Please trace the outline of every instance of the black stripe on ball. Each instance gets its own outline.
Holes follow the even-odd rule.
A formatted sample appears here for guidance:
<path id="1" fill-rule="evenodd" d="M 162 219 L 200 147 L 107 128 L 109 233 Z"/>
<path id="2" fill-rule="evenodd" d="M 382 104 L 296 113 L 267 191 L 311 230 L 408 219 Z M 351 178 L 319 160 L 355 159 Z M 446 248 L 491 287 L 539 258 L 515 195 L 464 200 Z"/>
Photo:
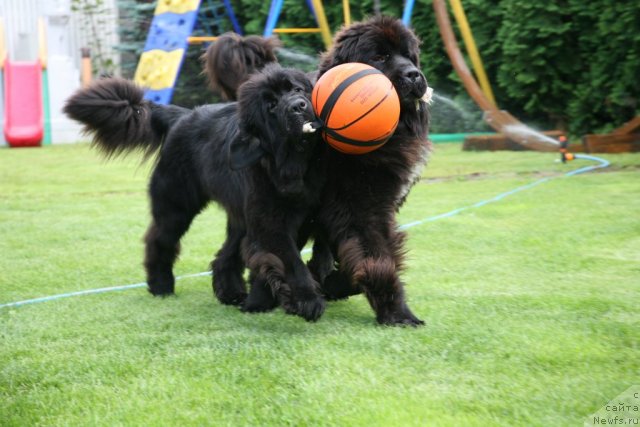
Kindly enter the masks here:
<path id="1" fill-rule="evenodd" d="M 368 75 L 377 74 L 384 74 L 379 70 L 371 68 L 359 71 L 347 78 L 338 85 L 331 94 L 325 103 L 320 114 L 320 120 L 325 124 L 339 98 L 346 89 L 354 82 Z"/>
<path id="2" fill-rule="evenodd" d="M 329 129 L 337 131 L 346 129 L 359 121 L 365 117 L 374 110 L 380 105 L 387 99 L 394 89 L 393 85 L 391 84 L 386 94 L 373 106 L 367 111 L 357 118 L 351 122 L 339 128 L 327 128 Z"/>
<path id="3" fill-rule="evenodd" d="M 362 147 L 369 147 L 379 145 L 385 142 L 391 135 L 386 136 L 378 139 L 367 141 L 355 140 L 344 136 L 334 131 L 335 130 L 325 128 L 323 131 L 328 136 L 334 139 L 339 142 L 346 144 L 351 145 Z M 398 120 L 392 127 L 392 129 L 396 127 L 398 123 Z"/>

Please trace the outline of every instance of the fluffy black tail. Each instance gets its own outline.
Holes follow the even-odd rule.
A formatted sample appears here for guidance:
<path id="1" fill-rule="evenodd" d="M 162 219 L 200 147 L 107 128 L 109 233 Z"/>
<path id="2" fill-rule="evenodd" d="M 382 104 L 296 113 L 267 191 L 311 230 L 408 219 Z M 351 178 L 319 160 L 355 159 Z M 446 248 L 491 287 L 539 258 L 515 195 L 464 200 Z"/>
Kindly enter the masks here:
<path id="1" fill-rule="evenodd" d="M 69 117 L 84 124 L 84 133 L 93 134 L 93 143 L 109 157 L 140 149 L 147 157 L 158 150 L 172 125 L 189 110 L 180 107 L 158 105 L 143 99 L 144 91 L 133 82 L 119 78 L 108 78 L 96 81 L 91 86 L 79 90 L 68 99 L 63 110 Z"/>
<path id="2" fill-rule="evenodd" d="M 274 38 L 266 38 L 258 36 L 251 36 L 243 37 L 235 33 L 230 32 L 219 36 L 215 42 L 211 44 L 202 56 L 204 71 L 208 78 L 213 90 L 220 93 L 225 100 L 237 100 L 237 88 L 248 79 L 251 74 L 259 70 L 269 63 L 276 62 L 275 49 L 280 46 L 280 42 Z"/>

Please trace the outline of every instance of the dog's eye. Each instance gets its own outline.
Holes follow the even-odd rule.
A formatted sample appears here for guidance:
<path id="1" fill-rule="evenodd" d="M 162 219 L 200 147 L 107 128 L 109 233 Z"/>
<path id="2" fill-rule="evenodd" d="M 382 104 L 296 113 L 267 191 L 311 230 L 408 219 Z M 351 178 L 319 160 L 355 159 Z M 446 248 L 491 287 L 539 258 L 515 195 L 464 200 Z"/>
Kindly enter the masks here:
<path id="1" fill-rule="evenodd" d="M 267 100 L 267 108 L 269 112 L 273 112 L 276 108 L 277 106 L 277 102 L 274 100 Z"/>
<path id="2" fill-rule="evenodd" d="M 376 55 L 371 59 L 375 62 L 381 62 L 383 63 L 388 61 L 390 57 L 388 54 L 379 54 L 377 55 Z"/>
<path id="3" fill-rule="evenodd" d="M 300 93 L 304 92 L 304 89 L 300 87 L 294 87 L 294 89 L 293 89 L 296 93 Z"/>

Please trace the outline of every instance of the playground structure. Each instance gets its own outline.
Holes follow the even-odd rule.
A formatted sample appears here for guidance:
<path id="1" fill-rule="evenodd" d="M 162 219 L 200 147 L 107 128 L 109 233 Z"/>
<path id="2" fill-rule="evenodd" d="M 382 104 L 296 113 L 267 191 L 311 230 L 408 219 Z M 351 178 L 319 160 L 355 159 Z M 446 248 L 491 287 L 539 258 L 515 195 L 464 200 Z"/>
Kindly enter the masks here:
<path id="1" fill-rule="evenodd" d="M 5 120 L 0 135 L 0 145 L 5 145 L 4 136 L 11 146 L 27 146 L 79 141 L 79 127 L 61 114 L 63 101 L 80 85 L 79 72 L 71 62 L 64 40 L 69 38 L 67 25 L 70 6 L 69 0 L 60 0 L 52 3 L 57 5 L 41 18 L 38 27 L 40 49 L 38 59 L 27 63 L 15 61 L 7 53 L 1 19 L 0 24 L 0 115 Z M 491 135 L 470 135 L 465 138 L 464 148 L 476 150 L 487 149 L 531 149 L 543 151 L 558 151 L 559 145 L 554 139 L 561 135 L 560 131 L 537 132 L 529 128 L 507 112 L 498 108 L 485 72 L 460 0 L 449 0 L 450 6 L 463 39 L 473 70 L 472 74 L 461 52 L 453 31 L 445 0 L 433 0 L 433 7 L 444 45 L 452 65 L 470 96 L 483 112 L 484 120 L 499 133 Z M 220 5 L 222 17 L 231 21 L 234 31 L 242 35 L 243 31 L 236 17 L 230 0 L 158 0 L 142 55 L 133 80 L 149 89 L 145 93 L 146 98 L 162 104 L 170 103 L 173 92 L 188 45 L 216 41 L 216 36 L 192 37 L 202 3 Z M 640 151 L 640 116 L 608 135 L 585 135 L 582 146 L 569 147 L 575 151 L 608 152 Z M 319 33 L 326 48 L 330 48 L 332 36 L 321 0 L 305 0 L 318 26 L 313 28 L 276 28 L 285 0 L 272 0 L 262 36 L 277 34 Z M 403 24 L 409 26 L 416 0 L 405 0 L 402 17 Z M 344 23 L 348 25 L 351 21 L 349 0 L 342 0 Z M 90 62 L 83 60 L 83 67 Z"/>
<path id="2" fill-rule="evenodd" d="M 4 45 L 4 36 L 2 36 L 0 51 L 0 67 L 4 72 L 4 83 L 3 91 L 5 96 L 3 108 L 4 116 L 3 137 L 11 146 L 20 147 L 41 145 L 44 135 L 44 117 L 45 113 L 43 108 L 44 100 L 43 81 L 46 77 L 43 72 L 46 67 L 45 52 L 41 49 L 38 60 L 32 61 L 13 61 L 8 59 Z M 40 33 L 38 42 L 42 41 L 43 37 Z M 0 32 L 4 33 L 2 25 L 0 25 Z M 41 34 L 42 29 L 38 28 Z"/>
<path id="3" fill-rule="evenodd" d="M 7 60 L 4 65 L 4 69 L 6 110 L 4 130 L 4 139 L 13 147 L 37 146 L 42 142 L 44 134 L 44 116 L 42 94 L 42 71 L 40 62 L 15 62 Z"/>
<path id="4" fill-rule="evenodd" d="M 197 21 L 200 0 L 186 0 L 179 2 L 171 2 L 159 1 L 155 10 L 146 42 L 135 73 L 134 79 L 137 83 L 146 88 L 145 98 L 160 104 L 166 104 L 170 103 L 173 91 L 188 44 L 188 39 Z M 231 7 L 230 2 L 225 2 L 225 6 Z"/>
<path id="5" fill-rule="evenodd" d="M 11 50 L 17 46 L 7 46 L 4 25 L 0 18 L 0 91 L 3 95 L 0 99 L 0 108 L 2 128 L 0 144 L 15 147 L 27 147 L 80 141 L 80 126 L 65 117 L 62 112 L 62 106 L 67 97 L 80 86 L 79 72 L 73 64 L 69 52 L 69 42 L 68 17 L 71 12 L 70 7 L 61 9 L 59 4 L 47 4 L 44 15 L 37 19 L 37 42 L 38 50 L 36 59 L 15 60 Z"/>
<path id="6" fill-rule="evenodd" d="M 215 41 L 217 36 L 198 37 L 190 36 L 197 22 L 201 0 L 175 0 L 173 1 L 158 1 L 140 60 L 134 76 L 134 81 L 147 89 L 145 93 L 145 98 L 161 104 L 167 104 L 171 102 L 173 92 L 188 45 Z M 320 33 L 326 48 L 330 47 L 332 37 L 321 0 L 307 0 L 307 6 L 318 24 L 318 28 L 294 28 L 280 29 L 276 27 L 285 0 L 272 0 L 263 35 L 267 38 L 275 33 Z M 223 0 L 225 14 L 231 22 L 236 33 L 243 35 L 243 31 L 235 16 L 233 8 L 229 0 Z M 343 0 L 345 23 L 351 22 L 348 0 Z"/>
<path id="7" fill-rule="evenodd" d="M 170 2 L 162 1 L 158 2 L 142 56 L 135 74 L 135 81 L 148 88 L 145 97 L 159 103 L 169 103 L 186 49 L 190 43 L 214 42 L 216 37 L 191 37 L 200 5 L 200 0 L 183 0 Z M 476 82 L 461 53 L 455 38 L 444 0 L 434 0 L 433 5 L 443 40 L 453 66 L 460 77 L 467 92 L 483 111 L 486 122 L 500 133 L 499 138 L 508 139 L 513 146 L 542 151 L 558 151 L 560 147 L 556 140 L 527 127 L 507 112 L 498 109 L 465 15 L 460 0 L 450 0 L 451 6 L 461 31 L 480 84 Z M 269 36 L 275 33 L 319 32 L 327 49 L 331 45 L 331 35 L 321 0 L 308 0 L 307 4 L 317 23 L 318 28 L 298 28 L 280 29 L 276 27 L 283 5 L 284 0 L 272 0 L 263 35 Z M 415 2 L 411 0 L 406 0 L 402 18 L 404 25 L 409 25 Z M 224 4 L 227 14 L 233 23 L 235 31 L 242 35 L 242 31 L 236 20 L 230 3 L 226 0 Z M 348 0 L 343 0 L 344 21 L 348 24 L 351 20 Z M 553 132 L 549 135 L 558 136 L 560 132 Z"/>

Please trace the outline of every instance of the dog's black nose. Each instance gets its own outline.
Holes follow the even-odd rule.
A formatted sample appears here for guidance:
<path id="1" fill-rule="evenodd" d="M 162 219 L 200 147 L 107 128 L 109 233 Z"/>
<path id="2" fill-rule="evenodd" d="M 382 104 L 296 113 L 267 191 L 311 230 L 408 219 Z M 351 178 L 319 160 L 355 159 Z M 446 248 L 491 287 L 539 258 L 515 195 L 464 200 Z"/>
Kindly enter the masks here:
<path id="1" fill-rule="evenodd" d="M 405 74 L 405 78 L 409 80 L 412 84 L 418 81 L 421 77 L 421 73 L 419 70 L 415 69 L 410 69 L 412 70 L 408 70 Z"/>
<path id="2" fill-rule="evenodd" d="M 293 103 L 291 107 L 291 111 L 301 114 L 302 113 L 307 109 L 307 102 L 304 100 L 298 100 Z"/>

